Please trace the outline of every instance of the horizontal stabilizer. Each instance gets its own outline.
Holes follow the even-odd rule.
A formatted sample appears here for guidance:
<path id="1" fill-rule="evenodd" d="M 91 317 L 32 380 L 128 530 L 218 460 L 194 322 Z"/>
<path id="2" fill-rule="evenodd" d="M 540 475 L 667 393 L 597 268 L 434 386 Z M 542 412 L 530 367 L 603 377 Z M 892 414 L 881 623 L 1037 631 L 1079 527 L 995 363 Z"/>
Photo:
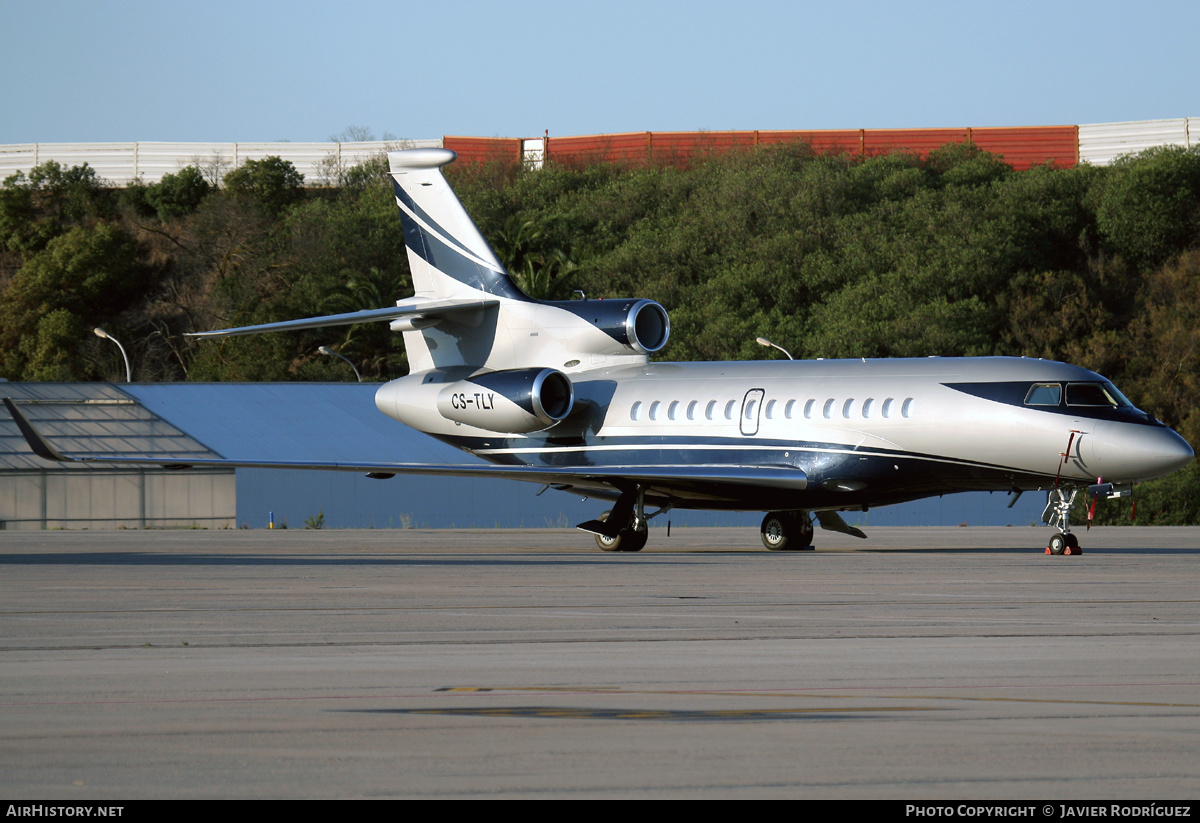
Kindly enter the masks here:
<path id="1" fill-rule="evenodd" d="M 428 318 L 448 317 L 458 313 L 479 310 L 498 303 L 496 299 L 482 298 L 423 300 L 409 298 L 400 302 L 397 306 L 248 326 L 202 332 L 188 333 L 184 336 L 199 338 L 229 337 L 271 332 L 287 331 L 387 321 L 416 316 Z"/>

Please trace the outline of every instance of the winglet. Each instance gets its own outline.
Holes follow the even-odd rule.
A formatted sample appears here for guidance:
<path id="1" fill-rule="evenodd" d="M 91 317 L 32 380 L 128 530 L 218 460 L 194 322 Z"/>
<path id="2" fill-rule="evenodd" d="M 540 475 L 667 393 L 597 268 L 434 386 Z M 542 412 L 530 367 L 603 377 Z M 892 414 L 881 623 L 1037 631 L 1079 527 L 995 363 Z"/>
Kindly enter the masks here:
<path id="1" fill-rule="evenodd" d="M 53 448 L 20 411 L 12 400 L 6 397 L 3 402 L 31 449 L 37 456 L 47 460 L 59 462 L 74 462 L 74 459 L 63 455 Z"/>

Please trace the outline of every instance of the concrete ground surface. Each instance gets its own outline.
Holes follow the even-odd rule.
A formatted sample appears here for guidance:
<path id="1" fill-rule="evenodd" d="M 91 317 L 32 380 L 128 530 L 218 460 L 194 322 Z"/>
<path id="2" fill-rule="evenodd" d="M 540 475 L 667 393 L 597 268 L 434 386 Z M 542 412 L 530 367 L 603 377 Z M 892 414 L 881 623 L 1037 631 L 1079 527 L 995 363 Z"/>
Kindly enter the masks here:
<path id="1" fill-rule="evenodd" d="M 1046 528 L 879 528 L 865 541 L 818 531 L 815 552 L 767 553 L 752 529 L 655 529 L 641 554 L 604 554 L 587 535 L 568 530 L 390 531 L 153 531 L 0 533 L 0 797 L 15 799 L 498 797 L 802 797 L 928 799 L 1187 799 L 1200 795 L 1200 528 L 1121 528 L 1080 531 L 1083 557 L 1045 556 Z"/>

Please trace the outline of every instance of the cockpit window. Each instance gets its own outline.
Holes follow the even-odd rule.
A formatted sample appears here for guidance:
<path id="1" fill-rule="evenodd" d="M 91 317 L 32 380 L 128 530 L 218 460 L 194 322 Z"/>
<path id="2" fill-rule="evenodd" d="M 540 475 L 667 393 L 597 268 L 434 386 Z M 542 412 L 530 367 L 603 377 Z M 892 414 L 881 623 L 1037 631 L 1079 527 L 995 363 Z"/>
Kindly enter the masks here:
<path id="1" fill-rule="evenodd" d="M 1072 406 L 1112 407 L 1129 406 L 1133 405 L 1110 383 L 1067 383 L 1067 405 Z"/>
<path id="2" fill-rule="evenodd" d="M 1057 406 L 1060 401 L 1062 389 L 1059 383 L 1038 383 L 1031 387 L 1024 401 L 1025 405 L 1046 406 Z"/>
<path id="3" fill-rule="evenodd" d="M 1123 407 L 1134 408 L 1134 404 L 1126 397 L 1110 382 L 1106 381 L 1103 385 L 1104 389 L 1109 395 L 1115 399 L 1117 406 Z"/>

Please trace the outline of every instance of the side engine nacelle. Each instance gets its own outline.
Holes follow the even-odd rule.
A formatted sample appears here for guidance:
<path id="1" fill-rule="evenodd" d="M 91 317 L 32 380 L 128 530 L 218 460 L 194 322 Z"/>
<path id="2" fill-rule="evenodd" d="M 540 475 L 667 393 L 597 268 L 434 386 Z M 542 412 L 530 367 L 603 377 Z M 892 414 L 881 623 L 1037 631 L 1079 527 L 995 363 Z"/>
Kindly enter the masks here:
<path id="1" fill-rule="evenodd" d="M 549 428 L 570 414 L 574 400 L 573 387 L 568 377 L 560 371 L 548 368 L 531 368 L 490 372 L 449 384 L 438 393 L 436 404 L 438 412 L 449 420 L 492 431 L 518 434 L 535 432 Z"/>
<path id="2" fill-rule="evenodd" d="M 551 304 L 578 316 L 606 334 L 629 352 L 640 354 L 651 354 L 666 346 L 670 332 L 670 322 L 665 308 L 655 301 L 647 299 L 593 299 L 576 301 L 556 301 Z"/>

